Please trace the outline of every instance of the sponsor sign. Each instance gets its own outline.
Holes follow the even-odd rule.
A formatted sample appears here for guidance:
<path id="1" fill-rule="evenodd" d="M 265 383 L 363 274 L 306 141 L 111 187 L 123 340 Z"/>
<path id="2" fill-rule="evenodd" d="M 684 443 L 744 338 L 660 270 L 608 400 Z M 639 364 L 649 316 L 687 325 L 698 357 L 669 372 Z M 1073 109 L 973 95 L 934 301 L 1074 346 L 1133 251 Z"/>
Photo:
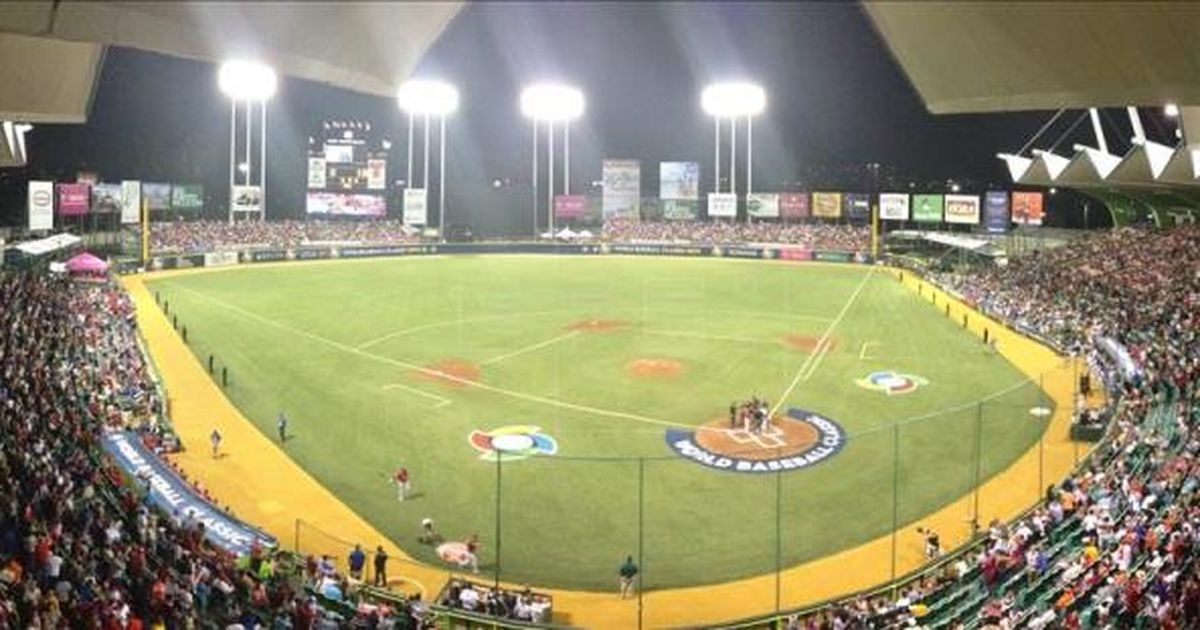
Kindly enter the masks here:
<path id="1" fill-rule="evenodd" d="M 427 222 L 427 197 L 425 189 L 408 188 L 404 190 L 403 205 L 403 223 L 408 226 L 424 226 Z"/>
<path id="2" fill-rule="evenodd" d="M 263 262 L 282 261 L 288 259 L 288 250 L 258 250 L 249 253 L 249 258 L 251 262 Z"/>
<path id="3" fill-rule="evenodd" d="M 160 460 L 131 432 L 120 431 L 106 434 L 103 439 L 103 448 L 129 476 L 143 480 L 148 484 L 150 500 L 177 524 L 195 522 L 204 523 L 204 536 L 212 543 L 235 555 L 247 555 L 255 545 L 267 548 L 277 547 L 277 540 L 263 532 L 231 516 L 196 493 L 191 486 Z"/>
<path id="4" fill-rule="evenodd" d="M 306 260 L 327 259 L 332 257 L 332 250 L 329 248 L 300 248 L 293 251 L 294 259 L 299 260 Z"/>
<path id="5" fill-rule="evenodd" d="M 828 262 L 851 262 L 855 260 L 854 256 L 851 252 L 835 251 L 821 251 L 820 250 L 812 252 L 812 259 L 817 261 Z"/>
<path id="6" fill-rule="evenodd" d="M 731 246 L 723 247 L 713 247 L 713 255 L 735 258 L 769 258 L 773 257 L 773 250 L 758 248 Z"/>
<path id="7" fill-rule="evenodd" d="M 371 217 L 384 217 L 387 212 L 386 199 L 381 195 L 332 192 L 317 192 L 309 191 L 306 196 L 306 214 Z"/>
<path id="8" fill-rule="evenodd" d="M 660 205 L 663 219 L 674 220 L 693 220 L 697 218 L 699 202 L 695 200 L 667 199 L 662 199 Z"/>
<path id="9" fill-rule="evenodd" d="M 396 245 L 382 245 L 380 246 L 358 246 L 341 248 L 339 254 L 341 258 L 354 258 L 388 256 L 434 254 L 438 251 L 438 246 Z"/>
<path id="10" fill-rule="evenodd" d="M 869 194 L 861 193 L 846 193 L 843 198 L 843 214 L 849 219 L 853 221 L 867 221 L 870 217 L 870 204 L 871 198 Z"/>
<path id="11" fill-rule="evenodd" d="M 54 199 L 54 183 L 50 181 L 39 181 L 35 180 L 28 183 L 28 230 L 48 230 L 53 229 Z"/>
<path id="12" fill-rule="evenodd" d="M 834 192 L 814 192 L 812 195 L 812 216 L 824 218 L 840 218 L 842 209 L 842 194 Z"/>
<path id="13" fill-rule="evenodd" d="M 786 415 L 776 416 L 769 425 L 760 431 L 729 427 L 723 422 L 693 430 L 669 429 L 665 435 L 667 446 L 678 455 L 703 466 L 717 470 L 753 474 L 759 474 L 803 470 L 827 460 L 840 452 L 846 442 L 845 432 L 837 423 L 821 415 L 801 409 L 789 409 Z"/>
<path id="14" fill-rule="evenodd" d="M 904 221 L 909 219 L 909 195 L 905 193 L 882 193 L 880 196 L 880 218 L 886 220 L 893 220 Z"/>
<path id="15" fill-rule="evenodd" d="M 57 201 L 57 209 L 59 214 L 63 216 L 78 216 L 87 214 L 90 207 L 90 185 L 86 183 L 62 183 L 56 185 Z"/>
<path id="16" fill-rule="evenodd" d="M 932 222 L 937 223 L 942 221 L 944 200 L 942 195 L 938 194 L 917 194 L 912 197 L 912 219 L 919 222 Z"/>
<path id="17" fill-rule="evenodd" d="M 234 251 L 223 251 L 219 252 L 204 253 L 204 267 L 215 267 L 235 265 L 239 262 L 238 252 Z"/>
<path id="18" fill-rule="evenodd" d="M 324 156 L 310 156 L 308 159 L 308 175 L 307 180 L 309 189 L 321 189 L 326 187 L 326 172 L 327 164 Z"/>
<path id="19" fill-rule="evenodd" d="M 135 224 L 140 223 L 142 199 L 142 189 L 141 182 L 136 180 L 125 180 L 121 182 L 122 193 L 121 224 Z"/>
<path id="20" fill-rule="evenodd" d="M 661 162 L 660 167 L 660 192 L 659 197 L 664 200 L 699 200 L 699 164 L 695 162 Z"/>
<path id="21" fill-rule="evenodd" d="M 602 172 L 603 185 L 602 210 L 604 218 L 621 217 L 638 218 L 640 211 L 640 164 L 639 160 L 609 159 L 603 161 Z"/>
<path id="22" fill-rule="evenodd" d="M 779 207 L 781 219 L 801 219 L 811 217 L 810 206 L 810 199 L 808 193 L 781 193 L 779 196 Z"/>
<path id="23" fill-rule="evenodd" d="M 98 183 L 93 185 L 91 197 L 91 212 L 95 213 L 112 214 L 117 214 L 121 212 L 122 206 L 122 188 L 120 183 Z"/>
<path id="24" fill-rule="evenodd" d="M 810 261 L 813 257 L 813 253 L 811 250 L 795 248 L 784 248 L 779 250 L 778 257 L 780 260 L 799 261 Z"/>
<path id="25" fill-rule="evenodd" d="M 171 194 L 171 185 L 164 183 L 148 183 L 142 184 L 142 194 L 151 212 L 166 211 L 170 210 Z"/>
<path id="26" fill-rule="evenodd" d="M 1008 193 L 1003 191 L 990 191 L 985 194 L 984 203 L 984 223 L 988 232 L 995 233 L 1003 233 L 1009 229 L 1010 213 Z"/>
<path id="27" fill-rule="evenodd" d="M 775 193 L 751 193 L 747 195 L 746 205 L 748 216 L 755 218 L 778 218 L 780 215 L 780 195 Z"/>
<path id="28" fill-rule="evenodd" d="M 552 437 L 542 432 L 540 427 L 529 425 L 511 425 L 487 431 L 475 430 L 468 435 L 468 441 L 471 447 L 480 453 L 479 459 L 494 463 L 499 457 L 504 461 L 514 461 L 536 456 L 553 455 L 557 453 L 559 443 Z"/>
<path id="29" fill-rule="evenodd" d="M 980 220 L 980 201 L 977 195 L 965 195 L 949 194 L 944 196 L 944 217 L 946 223 L 955 224 L 964 224 L 977 225 Z"/>
<path id="30" fill-rule="evenodd" d="M 920 387 L 928 384 L 928 380 L 919 376 L 887 370 L 874 372 L 856 380 L 856 384 L 863 388 L 887 394 L 888 396 L 909 394 L 915 391 Z"/>
<path id="31" fill-rule="evenodd" d="M 1041 225 L 1044 217 L 1043 196 L 1041 192 L 1023 192 L 1013 191 L 1011 200 L 1012 219 L 1014 223 L 1025 225 Z"/>
<path id="32" fill-rule="evenodd" d="M 587 198 L 583 195 L 556 195 L 554 199 L 554 210 L 556 219 L 560 219 L 569 221 L 578 220 L 584 218 L 587 213 Z"/>
<path id="33" fill-rule="evenodd" d="M 382 159 L 369 159 L 367 162 L 367 188 L 371 190 L 383 190 L 386 186 L 386 160 Z"/>
<path id="34" fill-rule="evenodd" d="M 186 184 L 177 184 L 172 186 L 171 191 L 171 207 L 173 211 L 182 212 L 193 212 L 201 210 L 204 204 L 204 189 L 202 185 Z"/>
<path id="35" fill-rule="evenodd" d="M 708 193 L 708 217 L 736 217 L 737 211 L 737 195 L 734 193 Z"/>
<path id="36" fill-rule="evenodd" d="M 262 191 L 260 186 L 234 186 L 232 192 L 232 209 L 236 212 L 260 212 L 262 209 Z"/>
<path id="37" fill-rule="evenodd" d="M 655 255 L 694 256 L 704 256 L 710 253 L 709 248 L 698 246 L 687 246 L 640 244 L 622 244 L 618 243 L 610 245 L 609 252 L 616 254 Z"/>

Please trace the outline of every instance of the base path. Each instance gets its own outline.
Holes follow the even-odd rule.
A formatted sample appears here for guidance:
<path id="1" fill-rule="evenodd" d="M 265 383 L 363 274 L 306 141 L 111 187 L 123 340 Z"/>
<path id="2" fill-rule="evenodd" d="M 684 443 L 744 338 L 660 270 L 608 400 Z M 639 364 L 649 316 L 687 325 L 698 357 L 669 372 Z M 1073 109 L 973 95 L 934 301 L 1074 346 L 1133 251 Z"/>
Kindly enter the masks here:
<path id="1" fill-rule="evenodd" d="M 295 463 L 232 405 L 173 329 L 142 280 L 197 272 L 182 270 L 122 278 L 135 301 L 139 326 L 167 391 L 172 424 L 189 450 L 174 456 L 189 476 L 201 482 L 242 518 L 276 536 L 284 548 L 291 548 L 299 518 L 344 540 L 361 542 L 367 549 L 381 543 L 393 558 L 389 573 L 416 581 L 431 598 L 451 575 L 447 569 L 412 562 L 407 555 Z M 968 331 L 978 335 L 987 327 L 1001 353 L 1031 379 L 1038 379 L 1056 406 L 1040 452 L 1037 444 L 1006 469 L 989 480 L 979 489 L 980 523 L 1014 518 L 1042 495 L 1045 484 L 1064 478 L 1084 452 L 1067 438 L 1078 365 L 988 319 L 905 273 L 903 283 L 915 291 L 919 285 L 924 299 L 937 294 L 937 309 L 950 304 L 953 318 L 969 314 Z M 721 584 L 650 592 L 643 597 L 643 623 L 647 628 L 676 627 L 716 623 L 767 614 L 775 609 L 776 573 Z M 783 571 L 778 576 L 781 609 L 786 610 L 877 586 L 892 576 L 892 535 Z M 619 600 L 615 593 L 544 589 L 553 595 L 557 622 L 593 628 L 637 628 L 638 600 Z M 963 544 L 968 537 L 964 521 L 972 516 L 976 497 L 970 493 L 918 522 L 939 531 L 946 549 Z M 898 531 L 895 573 L 900 575 L 922 566 L 923 545 L 914 523 Z M 228 455 L 215 461 L 204 446 L 213 427 L 225 436 L 222 448 Z M 306 553 L 330 553 L 343 565 L 346 548 L 330 540 L 328 550 L 306 542 Z M 615 587 L 617 558 L 613 570 Z"/>

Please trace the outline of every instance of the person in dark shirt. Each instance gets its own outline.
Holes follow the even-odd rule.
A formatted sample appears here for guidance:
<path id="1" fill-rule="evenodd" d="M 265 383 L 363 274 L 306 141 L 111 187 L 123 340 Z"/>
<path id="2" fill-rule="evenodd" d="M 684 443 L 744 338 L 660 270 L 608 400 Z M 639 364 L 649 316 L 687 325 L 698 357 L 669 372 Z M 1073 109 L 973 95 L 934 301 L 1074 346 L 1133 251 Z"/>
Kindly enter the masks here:
<path id="1" fill-rule="evenodd" d="M 374 560 L 374 566 L 375 572 L 373 585 L 386 587 L 387 583 L 387 575 L 386 568 L 388 559 L 388 555 L 382 546 L 378 546 Z"/>
<path id="2" fill-rule="evenodd" d="M 362 550 L 360 545 L 356 545 L 353 551 L 349 554 L 348 561 L 350 575 L 353 579 L 362 580 L 362 571 L 364 567 L 366 558 L 365 554 Z"/>
<path id="3" fill-rule="evenodd" d="M 639 571 L 638 567 L 633 561 L 632 556 L 627 556 L 625 563 L 621 565 L 619 570 L 620 586 L 620 599 L 626 598 L 630 590 Z"/>

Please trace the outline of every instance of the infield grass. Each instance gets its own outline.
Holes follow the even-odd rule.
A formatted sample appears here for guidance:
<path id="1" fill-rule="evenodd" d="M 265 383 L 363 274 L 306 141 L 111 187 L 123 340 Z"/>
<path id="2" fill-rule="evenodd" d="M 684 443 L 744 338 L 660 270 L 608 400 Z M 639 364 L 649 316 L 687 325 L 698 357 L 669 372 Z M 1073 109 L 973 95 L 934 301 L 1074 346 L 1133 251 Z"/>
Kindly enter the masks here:
<path id="1" fill-rule="evenodd" d="M 266 435 L 274 437 L 278 411 L 288 414 L 292 436 L 283 447 L 305 469 L 415 557 L 442 566 L 433 547 L 418 543 L 420 519 L 431 516 L 448 541 L 480 534 L 483 571 L 491 575 L 499 546 L 501 580 L 571 588 L 614 589 L 617 565 L 638 549 L 648 589 L 717 582 L 771 571 L 863 543 L 945 505 L 1003 468 L 1037 440 L 1045 425 L 1027 414 L 1031 407 L 1047 404 L 1037 385 L 889 276 L 864 267 L 709 259 L 505 256 L 457 256 L 249 267 L 153 280 L 149 288 L 170 302 L 199 361 L 212 354 L 231 374 L 228 396 Z M 773 476 L 715 471 L 675 455 L 663 437 L 669 427 L 698 425 L 726 415 L 730 402 L 757 394 L 776 404 L 788 392 L 780 407 L 813 410 L 839 423 L 847 435 L 843 451 L 814 467 Z M 469 445 L 471 431 L 534 424 L 558 443 L 556 455 L 495 463 Z M 858 386 L 855 380 L 881 369 L 920 376 L 928 382 L 908 395 L 890 395 Z M 631 376 L 628 364 L 641 358 L 672 362 L 680 372 L 651 378 Z M 478 375 L 447 381 L 419 371 L 451 360 L 477 367 Z M 388 475 L 401 464 L 410 470 L 416 495 L 400 504 Z M 828 351 L 818 356 L 782 341 L 792 335 Z M 620 324 L 607 332 L 571 328 L 593 320 Z M 313 524 L 336 532 L 336 523 Z"/>

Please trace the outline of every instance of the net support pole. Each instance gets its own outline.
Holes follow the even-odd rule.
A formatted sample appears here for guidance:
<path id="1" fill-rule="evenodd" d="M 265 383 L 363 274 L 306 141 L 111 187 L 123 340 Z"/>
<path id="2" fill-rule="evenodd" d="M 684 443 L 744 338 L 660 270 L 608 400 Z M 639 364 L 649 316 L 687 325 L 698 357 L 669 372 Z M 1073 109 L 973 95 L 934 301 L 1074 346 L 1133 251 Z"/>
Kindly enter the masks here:
<path id="1" fill-rule="evenodd" d="M 639 464 L 638 477 L 638 564 L 640 569 L 637 574 L 638 609 L 637 616 L 637 622 L 639 630 L 643 628 L 644 605 L 643 594 L 643 575 L 645 569 L 643 555 L 644 533 L 644 494 L 645 460 L 643 456 L 638 460 Z"/>
<path id="2" fill-rule="evenodd" d="M 499 589 L 501 565 L 501 487 L 502 459 L 503 455 L 501 451 L 495 451 L 496 461 L 496 472 L 494 534 L 495 538 L 494 581 L 494 589 Z"/>
<path id="3" fill-rule="evenodd" d="M 150 261 L 150 217 L 148 200 L 143 196 L 141 200 L 140 217 L 142 229 L 141 240 L 141 257 L 143 266 L 148 266 Z"/>
<path id="4" fill-rule="evenodd" d="M 973 511 L 974 517 L 974 525 L 973 530 L 980 525 L 980 489 L 981 467 L 982 431 L 983 403 L 978 403 L 977 406 L 975 440 L 975 465 L 973 486 L 974 490 L 974 506 Z"/>
<path id="5" fill-rule="evenodd" d="M 893 423 L 893 486 L 892 490 L 893 504 L 891 529 L 890 582 L 895 582 L 897 574 L 898 536 L 899 516 L 899 484 L 898 480 L 900 467 L 900 423 Z"/>
<path id="6" fill-rule="evenodd" d="M 781 582 L 782 562 L 781 536 L 782 522 L 781 512 L 782 508 L 782 471 L 776 471 L 775 476 L 775 578 L 775 614 L 779 614 L 781 610 L 781 600 L 782 586 Z"/>

